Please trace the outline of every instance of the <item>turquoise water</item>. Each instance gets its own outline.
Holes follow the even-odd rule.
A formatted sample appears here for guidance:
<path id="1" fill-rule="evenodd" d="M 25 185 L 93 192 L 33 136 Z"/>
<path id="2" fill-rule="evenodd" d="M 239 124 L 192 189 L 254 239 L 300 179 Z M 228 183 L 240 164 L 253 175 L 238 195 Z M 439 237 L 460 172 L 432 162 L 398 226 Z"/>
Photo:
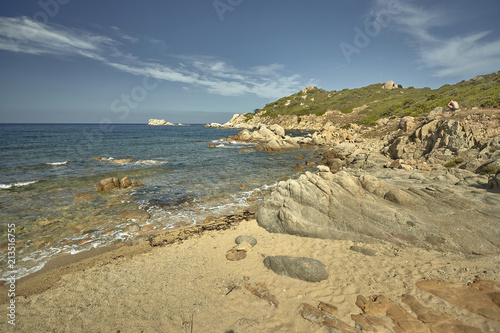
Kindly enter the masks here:
<path id="1" fill-rule="evenodd" d="M 0 225 L 4 239 L 0 240 L 2 263 L 7 261 L 7 225 L 16 224 L 16 266 L 18 278 L 40 269 L 50 258 L 61 253 L 75 253 L 89 248 L 117 244 L 131 240 L 143 233 L 125 231 L 127 226 L 134 222 L 144 229 L 160 230 L 202 222 L 206 217 L 233 213 L 248 206 L 247 198 L 261 199 L 259 193 L 273 186 L 281 179 L 294 175 L 297 151 L 272 154 L 257 151 L 241 152 L 241 148 L 252 148 L 252 145 L 218 140 L 223 137 L 236 134 L 238 130 L 214 129 L 196 125 L 178 127 L 137 125 L 57 124 L 0 124 Z M 142 187 L 97 194 L 95 188 L 102 178 L 126 176 L 143 183 Z M 131 209 L 145 209 L 152 217 L 146 221 L 123 220 L 120 212 Z M 98 196 L 89 201 L 75 201 L 75 194 L 88 193 Z M 0 280 L 5 280 L 8 268 L 1 267 Z M 115 163 L 120 159 L 132 159 L 131 162 Z M 208 148 L 211 142 L 216 144 L 217 148 Z"/>

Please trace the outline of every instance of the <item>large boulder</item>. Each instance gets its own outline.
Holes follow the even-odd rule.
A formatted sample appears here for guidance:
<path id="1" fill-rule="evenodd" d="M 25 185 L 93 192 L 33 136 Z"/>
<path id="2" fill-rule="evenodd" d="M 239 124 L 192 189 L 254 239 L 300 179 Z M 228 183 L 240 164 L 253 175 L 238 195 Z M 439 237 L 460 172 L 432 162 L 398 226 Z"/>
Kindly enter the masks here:
<path id="1" fill-rule="evenodd" d="M 303 257 L 279 256 L 269 256 L 264 259 L 264 265 L 277 274 L 309 282 L 318 282 L 328 278 L 328 274 L 323 263 L 315 259 Z"/>
<path id="2" fill-rule="evenodd" d="M 431 179 L 426 183 L 420 179 L 411 183 L 409 187 L 401 187 L 387 181 L 368 175 L 355 177 L 343 171 L 336 174 L 324 171 L 317 174 L 307 172 L 298 178 L 280 182 L 270 197 L 263 202 L 256 212 L 256 218 L 260 226 L 271 232 L 287 233 L 300 236 L 335 239 L 344 239 L 363 242 L 389 241 L 398 244 L 412 245 L 439 250 L 453 251 L 471 254 L 500 254 L 500 218 L 500 200 L 495 194 L 486 192 L 472 198 L 467 188 L 462 190 L 457 186 L 452 189 L 444 189 L 447 185 Z"/>
<path id="3" fill-rule="evenodd" d="M 267 142 L 262 142 L 258 144 L 255 148 L 257 150 L 261 150 L 271 152 L 276 151 L 289 150 L 298 149 L 301 147 L 300 146 L 296 141 L 292 140 L 279 140 L 273 139 Z"/>

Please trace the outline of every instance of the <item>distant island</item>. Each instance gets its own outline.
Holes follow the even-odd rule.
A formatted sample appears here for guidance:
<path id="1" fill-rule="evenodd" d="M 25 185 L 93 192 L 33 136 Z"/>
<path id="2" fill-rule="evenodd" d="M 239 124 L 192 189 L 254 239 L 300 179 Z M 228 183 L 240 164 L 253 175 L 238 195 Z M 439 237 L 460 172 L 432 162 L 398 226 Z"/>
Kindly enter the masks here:
<path id="1" fill-rule="evenodd" d="M 182 124 L 180 123 L 176 124 L 169 122 L 168 122 L 163 119 L 149 119 L 148 124 L 150 126 L 189 126 L 186 124 Z"/>

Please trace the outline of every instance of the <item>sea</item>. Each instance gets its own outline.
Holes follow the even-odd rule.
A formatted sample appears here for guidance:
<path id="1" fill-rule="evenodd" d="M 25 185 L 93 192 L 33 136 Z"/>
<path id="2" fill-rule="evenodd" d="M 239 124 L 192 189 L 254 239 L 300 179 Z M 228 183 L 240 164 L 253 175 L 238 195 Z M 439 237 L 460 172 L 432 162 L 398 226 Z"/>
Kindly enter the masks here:
<path id="1" fill-rule="evenodd" d="M 143 230 L 158 231 L 201 223 L 209 216 L 229 215 L 246 209 L 250 203 L 256 204 L 277 185 L 278 181 L 299 175 L 295 169 L 297 151 L 269 153 L 252 149 L 255 144 L 220 139 L 236 134 L 239 130 L 207 128 L 202 125 L 176 126 L 152 126 L 138 124 L 0 124 L 0 236 L 0 258 L 2 263 L 9 264 L 0 266 L 0 281 L 5 281 L 14 270 L 18 279 L 41 269 L 50 259 L 62 254 L 73 254 L 93 248 L 131 243 L 146 233 L 127 227 L 135 223 Z M 101 179 L 112 177 L 126 177 L 142 183 L 142 187 L 98 193 L 96 187 Z M 121 212 L 135 209 L 145 209 L 151 216 L 147 221 L 123 220 Z M 75 196 L 82 193 L 92 194 L 89 200 L 76 200 Z M 208 147 L 212 142 L 216 148 Z"/>

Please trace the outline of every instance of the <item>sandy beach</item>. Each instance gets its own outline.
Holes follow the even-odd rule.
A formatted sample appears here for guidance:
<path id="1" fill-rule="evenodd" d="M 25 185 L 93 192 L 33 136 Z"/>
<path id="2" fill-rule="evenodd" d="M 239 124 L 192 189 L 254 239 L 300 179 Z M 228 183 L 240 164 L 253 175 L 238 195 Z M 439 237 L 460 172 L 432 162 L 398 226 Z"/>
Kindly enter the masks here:
<path id="1" fill-rule="evenodd" d="M 73 263 L 63 263 L 17 283 L 15 328 L 6 322 L 5 315 L 0 327 L 3 332 L 254 332 L 324 332 L 324 328 L 303 318 L 298 311 L 303 303 L 315 306 L 321 301 L 338 307 L 337 318 L 350 325 L 354 325 L 350 315 L 362 313 L 355 304 L 357 296 L 383 295 L 404 308 L 409 309 L 401 300 L 401 294 L 413 295 L 424 305 L 486 332 L 500 331 L 500 323 L 453 305 L 416 287 L 417 282 L 426 279 L 441 279 L 469 283 L 477 277 L 500 282 L 500 258 L 496 256 L 466 256 L 407 247 L 399 247 L 389 243 L 361 244 L 348 241 L 326 240 L 270 233 L 258 226 L 257 220 L 243 221 L 227 230 L 208 231 L 171 245 L 151 248 L 147 242 L 132 246 L 128 246 Z M 324 263 L 329 276 L 326 280 L 312 283 L 276 274 L 263 265 L 264 256 L 285 255 L 314 258 Z M 228 261 L 225 254 L 235 246 L 235 238 L 240 235 L 254 236 L 258 242 L 241 261 Z M 255 296 L 251 291 L 259 288 L 275 298 L 272 303 Z M 353 244 L 374 251 L 373 256 L 350 250 Z M 2 296 L 6 295 L 6 286 L 2 286 Z M 7 303 L 2 302 L 2 308 L 6 309 Z"/>

